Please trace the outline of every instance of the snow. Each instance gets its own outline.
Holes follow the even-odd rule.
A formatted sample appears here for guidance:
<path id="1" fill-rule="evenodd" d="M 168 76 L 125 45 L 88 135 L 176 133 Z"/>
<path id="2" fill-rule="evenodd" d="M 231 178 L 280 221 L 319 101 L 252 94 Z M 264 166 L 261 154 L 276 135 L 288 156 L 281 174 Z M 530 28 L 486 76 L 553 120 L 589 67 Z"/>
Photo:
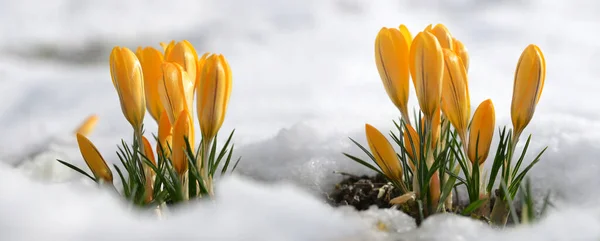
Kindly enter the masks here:
<path id="1" fill-rule="evenodd" d="M 555 1 L 543 0 L 461 1 L 325 0 L 276 0 L 164 1 L 7 0 L 0 2 L 0 132 L 0 159 L 7 166 L 0 165 L 0 214 L 0 238 L 8 240 L 33 240 L 53 238 L 62 240 L 103 239 L 162 239 L 180 235 L 180 239 L 245 240 L 337 240 L 391 238 L 397 240 L 471 240 L 484 238 L 495 240 L 598 240 L 600 236 L 599 186 L 600 118 L 596 60 L 600 52 L 597 32 L 599 3 L 593 0 Z M 549 145 L 541 161 L 530 173 L 538 198 L 550 190 L 557 208 L 538 224 L 499 231 L 461 217 L 442 215 L 430 218 L 417 230 L 403 214 L 379 210 L 357 213 L 347 209 L 334 209 L 323 203 L 322 198 L 342 177 L 333 171 L 365 174 L 369 172 L 343 156 L 342 152 L 361 154 L 349 141 L 348 136 L 365 144 L 363 128 L 366 121 L 385 132 L 393 127 L 391 122 L 398 114 L 382 88 L 373 60 L 373 40 L 380 28 L 405 23 L 414 33 L 429 23 L 443 22 L 469 48 L 471 59 L 469 79 L 473 107 L 489 97 L 494 101 L 498 125 L 508 125 L 513 74 L 520 53 L 530 42 L 539 45 L 547 60 L 547 82 L 536 113 L 525 134 L 534 133 L 530 155 Z M 172 39 L 189 39 L 199 51 L 222 52 L 230 62 L 234 77 L 234 85 L 228 114 L 221 133 L 228 133 L 235 127 L 236 156 L 242 156 L 238 177 L 221 180 L 217 202 L 193 204 L 187 210 L 174 212 L 160 222 L 131 211 L 107 192 L 100 192 L 54 160 L 59 158 L 84 167 L 71 132 L 88 114 L 97 113 L 101 119 L 91 139 L 109 161 L 114 162 L 116 145 L 121 138 L 130 139 L 129 126 L 122 116 L 116 94 L 110 82 L 107 61 L 109 51 L 115 45 L 127 46 L 152 45 Z M 391 233 L 374 232 L 377 221 L 385 222 Z M 149 132 L 156 132 L 156 126 L 148 116 L 146 127 Z M 414 94 L 410 100 L 411 108 L 417 104 Z"/>

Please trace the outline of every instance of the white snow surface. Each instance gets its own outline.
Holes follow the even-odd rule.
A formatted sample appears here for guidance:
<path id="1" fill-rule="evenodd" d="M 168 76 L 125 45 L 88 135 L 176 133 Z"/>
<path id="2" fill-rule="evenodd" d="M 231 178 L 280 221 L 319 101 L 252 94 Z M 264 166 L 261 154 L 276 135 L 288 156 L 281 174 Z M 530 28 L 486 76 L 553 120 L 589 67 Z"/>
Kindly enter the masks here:
<path id="1" fill-rule="evenodd" d="M 600 53 L 598 35 L 600 3 L 593 0 L 503 0 L 499 1 L 383 0 L 176 0 L 172 1 L 0 0 L 0 117 L 0 182 L 0 240 L 165 240 L 387 240 L 600 240 L 600 197 L 599 193 L 600 117 L 597 57 Z M 381 26 L 393 27 L 403 22 L 414 32 L 439 21 L 469 48 L 471 59 L 469 78 L 473 110 L 483 100 L 491 98 L 495 104 L 498 125 L 510 125 L 510 104 L 514 68 L 521 52 L 528 44 L 535 43 L 543 50 L 547 63 L 546 85 L 536 113 L 526 132 L 534 134 L 530 156 L 549 145 L 541 161 L 530 173 L 538 200 L 550 190 L 555 208 L 538 224 L 497 231 L 469 219 L 448 215 L 434 216 L 416 230 L 412 220 L 401 213 L 379 210 L 358 213 L 346 208 L 330 208 L 321 197 L 343 178 L 332 172 L 371 173 L 343 156 L 342 152 L 361 154 L 346 137 L 365 143 L 363 124 L 371 123 L 384 132 L 393 128 L 391 121 L 398 114 L 382 87 L 374 62 L 373 41 Z M 118 100 L 110 79 L 107 61 L 110 50 L 114 45 L 131 47 L 153 45 L 173 39 L 189 39 L 200 52 L 222 52 L 229 60 L 234 76 L 234 85 L 227 117 L 220 135 L 235 129 L 236 156 L 242 156 L 238 176 L 220 180 L 216 202 L 193 203 L 184 210 L 174 210 L 159 221 L 131 210 L 107 191 L 101 191 L 55 161 L 58 157 L 84 167 L 71 132 L 88 114 L 97 113 L 101 119 L 91 138 L 109 162 L 116 162 L 116 143 L 130 136 L 128 124 L 122 116 Z M 384 222 L 390 233 L 375 231 L 376 222 Z M 156 132 L 156 124 L 147 116 L 147 132 Z M 414 93 L 410 100 L 411 107 L 417 105 Z"/>

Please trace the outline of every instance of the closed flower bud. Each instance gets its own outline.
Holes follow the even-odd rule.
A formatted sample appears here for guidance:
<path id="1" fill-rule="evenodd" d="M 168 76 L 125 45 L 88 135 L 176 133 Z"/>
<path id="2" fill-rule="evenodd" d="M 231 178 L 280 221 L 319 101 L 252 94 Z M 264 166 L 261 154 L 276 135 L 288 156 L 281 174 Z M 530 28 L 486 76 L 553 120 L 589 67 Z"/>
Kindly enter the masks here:
<path id="1" fill-rule="evenodd" d="M 420 156 L 420 139 L 419 135 L 415 129 L 411 126 L 407 124 L 405 130 L 403 134 L 404 142 L 404 147 L 406 151 L 406 153 L 412 161 L 409 161 L 409 164 L 412 170 L 415 171 L 415 166 L 413 162 L 417 162 L 419 160 Z M 414 147 L 414 152 L 413 150 Z M 416 157 L 415 155 L 416 152 Z"/>
<path id="2" fill-rule="evenodd" d="M 111 75 L 114 86 L 118 93 L 123 114 L 133 127 L 133 128 L 137 130 L 141 129 L 146 108 L 145 103 L 142 67 L 136 55 L 130 50 L 126 48 L 116 47 L 112 51 L 110 57 L 110 67 Z"/>
<path id="3" fill-rule="evenodd" d="M 198 56 L 195 49 L 189 41 L 185 40 L 175 44 L 165 55 L 165 61 L 177 63 L 183 67 L 189 77 L 188 81 L 192 82 L 194 86 L 197 79 L 196 75 L 197 71 L 197 62 Z"/>
<path id="4" fill-rule="evenodd" d="M 470 99 L 468 87 L 467 73 L 459 57 L 453 52 L 445 48 L 444 53 L 445 64 L 444 65 L 444 77 L 442 95 L 442 109 L 446 117 L 451 123 L 457 131 L 461 138 L 465 138 L 470 115 Z"/>
<path id="5" fill-rule="evenodd" d="M 187 148 L 186 144 L 185 139 L 190 137 L 191 130 L 193 127 L 190 116 L 187 110 L 183 110 L 178 117 L 176 122 L 173 128 L 173 133 L 172 140 L 173 144 L 172 149 L 172 159 L 173 165 L 175 169 L 178 174 L 183 175 L 188 169 L 188 160 L 186 152 Z"/>
<path id="6" fill-rule="evenodd" d="M 437 39 L 441 47 L 446 49 L 453 50 L 454 47 L 453 40 L 452 36 L 447 28 L 442 24 L 437 24 L 428 32 L 432 33 Z"/>
<path id="7" fill-rule="evenodd" d="M 378 71 L 386 91 L 391 100 L 405 117 L 407 114 L 407 105 L 409 94 L 409 47 L 410 43 L 408 43 L 402 33 L 397 29 L 389 28 L 382 28 L 378 34 L 375 43 L 375 58 Z"/>
<path id="8" fill-rule="evenodd" d="M 136 52 L 136 54 L 141 64 L 144 78 L 144 87 L 146 106 L 148 111 L 157 123 L 158 122 L 161 114 L 164 109 L 160 99 L 158 90 L 159 88 L 159 83 L 162 78 L 162 71 L 161 67 L 164 60 L 161 52 L 151 47 L 143 48 L 139 47 Z"/>
<path id="9" fill-rule="evenodd" d="M 487 158 L 493 136 L 495 125 L 495 113 L 493 104 L 491 100 L 487 99 L 479 105 L 474 114 L 470 127 L 468 147 L 468 156 L 472 163 L 482 164 Z"/>
<path id="10" fill-rule="evenodd" d="M 511 116 L 515 134 L 518 137 L 531 120 L 535 111 L 538 102 L 541 96 L 544 85 L 545 79 L 546 66 L 544 57 L 542 51 L 536 45 L 530 44 L 523 52 L 518 62 L 515 75 L 511 111 Z"/>
<path id="11" fill-rule="evenodd" d="M 101 180 L 108 183 L 112 183 L 113 179 L 112 173 L 108 166 L 104 160 L 100 153 L 90 140 L 84 136 L 78 133 L 77 135 L 77 140 L 78 144 L 81 154 L 97 181 Z"/>
<path id="12" fill-rule="evenodd" d="M 377 164 L 381 169 L 384 174 L 389 178 L 396 181 L 402 181 L 402 169 L 400 165 L 400 162 L 395 151 L 389 142 L 382 133 L 372 126 L 366 123 L 365 127 L 367 140 L 371 151 L 374 157 Z"/>
<path id="13" fill-rule="evenodd" d="M 172 146 L 172 126 L 166 111 L 163 111 L 159 120 L 158 131 L 158 135 L 157 140 L 158 138 L 157 149 L 157 153 L 159 156 L 163 156 L 162 152 L 164 151 L 165 152 L 164 157 L 166 158 L 170 157 L 170 149 Z"/>
<path id="14" fill-rule="evenodd" d="M 411 44 L 410 57 L 410 66 L 414 84 L 419 104 L 421 110 L 427 118 L 432 118 L 434 112 L 439 106 L 441 98 L 443 73 L 444 69 L 444 56 L 442 49 L 435 36 L 428 32 L 420 32 L 415 38 Z"/>
<path id="15" fill-rule="evenodd" d="M 193 102 L 193 83 L 189 81 L 189 77 L 187 74 L 179 64 L 167 62 L 162 64 L 162 69 L 163 77 L 160 81 L 159 91 L 159 95 L 162 103 L 171 123 L 175 123 L 176 118 L 184 109 L 191 113 Z"/>
<path id="16" fill-rule="evenodd" d="M 197 101 L 197 113 L 203 137 L 206 140 L 210 140 L 215 137 L 224 121 L 227 108 L 232 87 L 232 77 L 229 65 L 222 55 L 213 54 L 207 57 L 203 67 L 202 75 L 196 89 Z"/>
<path id="17" fill-rule="evenodd" d="M 454 47 L 454 51 L 460 58 L 467 72 L 468 72 L 469 68 L 469 57 L 467 48 L 466 48 L 462 42 L 456 39 L 453 39 Z"/>

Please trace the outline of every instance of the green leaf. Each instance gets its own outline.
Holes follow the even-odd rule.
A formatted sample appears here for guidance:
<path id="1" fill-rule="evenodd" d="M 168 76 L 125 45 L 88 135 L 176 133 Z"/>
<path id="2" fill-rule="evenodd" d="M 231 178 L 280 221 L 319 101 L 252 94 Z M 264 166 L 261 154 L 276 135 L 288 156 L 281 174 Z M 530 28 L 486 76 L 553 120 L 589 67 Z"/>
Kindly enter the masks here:
<path id="1" fill-rule="evenodd" d="M 238 157 L 238 158 L 233 167 L 231 171 L 232 172 L 236 169 L 241 159 L 241 157 Z"/>
<path id="2" fill-rule="evenodd" d="M 461 214 L 465 216 L 469 215 L 474 211 L 476 210 L 488 200 L 487 198 L 482 198 L 484 199 L 479 199 L 476 201 L 472 202 L 463 210 Z"/>
<path id="3" fill-rule="evenodd" d="M 494 159 L 487 188 L 487 193 L 491 193 L 498 173 L 503 163 L 506 158 L 505 151 L 506 153 L 506 148 L 508 143 L 508 139 L 506 135 L 506 127 L 504 127 L 504 129 L 500 131 L 500 139 Z"/>
<path id="4" fill-rule="evenodd" d="M 444 184 L 443 189 L 441 194 L 439 203 L 437 208 L 436 208 L 438 212 L 442 209 L 446 199 L 447 199 L 450 194 L 451 193 L 454 186 L 455 181 L 458 179 L 454 178 L 456 177 L 450 176 L 447 182 Z"/>
<path id="5" fill-rule="evenodd" d="M 540 161 L 541 155 L 547 150 L 547 146 L 538 154 L 534 160 L 514 179 L 513 180 L 509 188 L 510 194 L 511 194 L 511 198 L 514 198 L 514 194 L 515 195 L 522 180 L 531 168 Z"/>
<path id="6" fill-rule="evenodd" d="M 77 167 L 71 164 L 61 160 L 57 159 L 57 161 L 66 166 L 76 171 L 89 178 L 95 182 L 97 182 L 97 180 L 95 178 L 88 174 L 84 171 Z"/>
<path id="7" fill-rule="evenodd" d="M 521 155 L 516 164 L 512 172 L 512 173 L 511 177 L 515 177 L 520 168 L 521 165 L 527 152 L 531 139 L 531 135 L 529 135 L 525 145 L 522 151 Z"/>
<path id="8" fill-rule="evenodd" d="M 127 185 L 127 183 L 120 169 L 114 164 L 113 165 L 119 176 L 121 180 L 123 188 L 123 191 L 126 198 L 128 198 L 130 195 L 130 191 Z"/>
<path id="9" fill-rule="evenodd" d="M 225 174 L 230 163 L 230 161 L 232 157 L 233 150 L 235 145 L 233 143 L 232 146 L 226 159 L 225 165 L 224 163 L 221 173 L 221 177 L 222 176 Z"/>
<path id="10" fill-rule="evenodd" d="M 358 158 L 346 153 L 343 153 L 344 155 L 358 163 L 380 174 L 385 176 L 381 170 L 377 169 L 372 165 L 364 161 L 359 158 Z"/>

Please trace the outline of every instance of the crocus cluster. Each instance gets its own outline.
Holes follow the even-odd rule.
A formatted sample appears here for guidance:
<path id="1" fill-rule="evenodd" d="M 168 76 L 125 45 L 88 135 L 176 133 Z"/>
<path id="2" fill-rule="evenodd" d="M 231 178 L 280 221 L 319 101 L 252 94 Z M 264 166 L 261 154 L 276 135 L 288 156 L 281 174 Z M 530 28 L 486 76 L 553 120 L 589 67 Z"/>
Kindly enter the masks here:
<path id="1" fill-rule="evenodd" d="M 135 155 L 139 155 L 137 166 L 142 166 L 143 174 L 145 181 L 146 201 L 151 202 L 156 174 L 157 160 L 150 142 L 143 134 L 143 126 L 146 109 L 158 126 L 155 149 L 158 159 L 168 161 L 175 171 L 184 192 L 183 196 L 187 197 L 188 185 L 187 180 L 190 162 L 195 163 L 196 171 L 201 174 L 201 181 L 209 194 L 213 195 L 212 184 L 212 176 L 209 171 L 209 149 L 224 121 L 232 86 L 232 76 L 230 66 L 223 55 L 208 53 L 198 56 L 195 49 L 190 42 L 185 40 L 178 42 L 162 43 L 162 51 L 152 47 L 138 47 L 135 52 L 125 47 L 114 47 L 109 59 L 112 82 L 118 95 L 123 115 L 133 128 Z M 77 138 L 81 153 L 96 180 L 112 184 L 112 173 L 101 154 L 88 139 L 83 131 L 78 131 Z M 201 155 L 195 155 L 194 110 L 196 112 L 201 132 Z M 192 155 L 196 160 L 189 160 Z M 194 109 L 194 97 L 196 104 Z"/>
<path id="2" fill-rule="evenodd" d="M 406 194 L 391 202 L 405 202 L 418 197 L 422 189 L 427 189 L 429 202 L 443 210 L 442 201 L 451 206 L 451 190 L 448 195 L 443 194 L 444 187 L 439 186 L 441 182 L 448 183 L 449 176 L 445 172 L 457 174 L 459 169 L 448 162 L 440 162 L 439 159 L 452 159 L 469 160 L 460 165 L 467 178 L 477 178 L 476 185 L 477 199 L 484 198 L 489 195 L 484 189 L 479 177 L 489 153 L 495 127 L 495 110 L 492 101 L 488 99 L 481 102 L 472 114 L 468 82 L 469 59 L 468 52 L 462 42 L 451 35 L 450 31 L 442 24 L 428 26 L 413 38 L 406 25 L 401 25 L 397 28 L 382 28 L 377 35 L 375 42 L 375 62 L 385 90 L 387 94 L 400 113 L 403 123 L 399 128 L 403 137 L 392 136 L 400 146 L 401 152 L 397 153 L 383 134 L 371 125 L 366 124 L 366 136 L 373 158 L 382 173 Z M 533 43 L 524 50 L 518 62 L 515 74 L 511 114 L 513 125 L 511 152 L 523 130 L 531 120 L 543 88 L 545 76 L 545 63 L 542 51 Z M 410 120 L 407 107 L 411 82 L 415 90 L 422 120 Z M 454 142 L 457 150 L 445 152 Z M 441 172 L 437 171 L 439 165 L 446 165 Z M 440 201 L 441 194 L 446 199 Z M 426 169 L 425 173 L 418 169 Z M 409 171 L 402 169 L 409 167 Z"/>

